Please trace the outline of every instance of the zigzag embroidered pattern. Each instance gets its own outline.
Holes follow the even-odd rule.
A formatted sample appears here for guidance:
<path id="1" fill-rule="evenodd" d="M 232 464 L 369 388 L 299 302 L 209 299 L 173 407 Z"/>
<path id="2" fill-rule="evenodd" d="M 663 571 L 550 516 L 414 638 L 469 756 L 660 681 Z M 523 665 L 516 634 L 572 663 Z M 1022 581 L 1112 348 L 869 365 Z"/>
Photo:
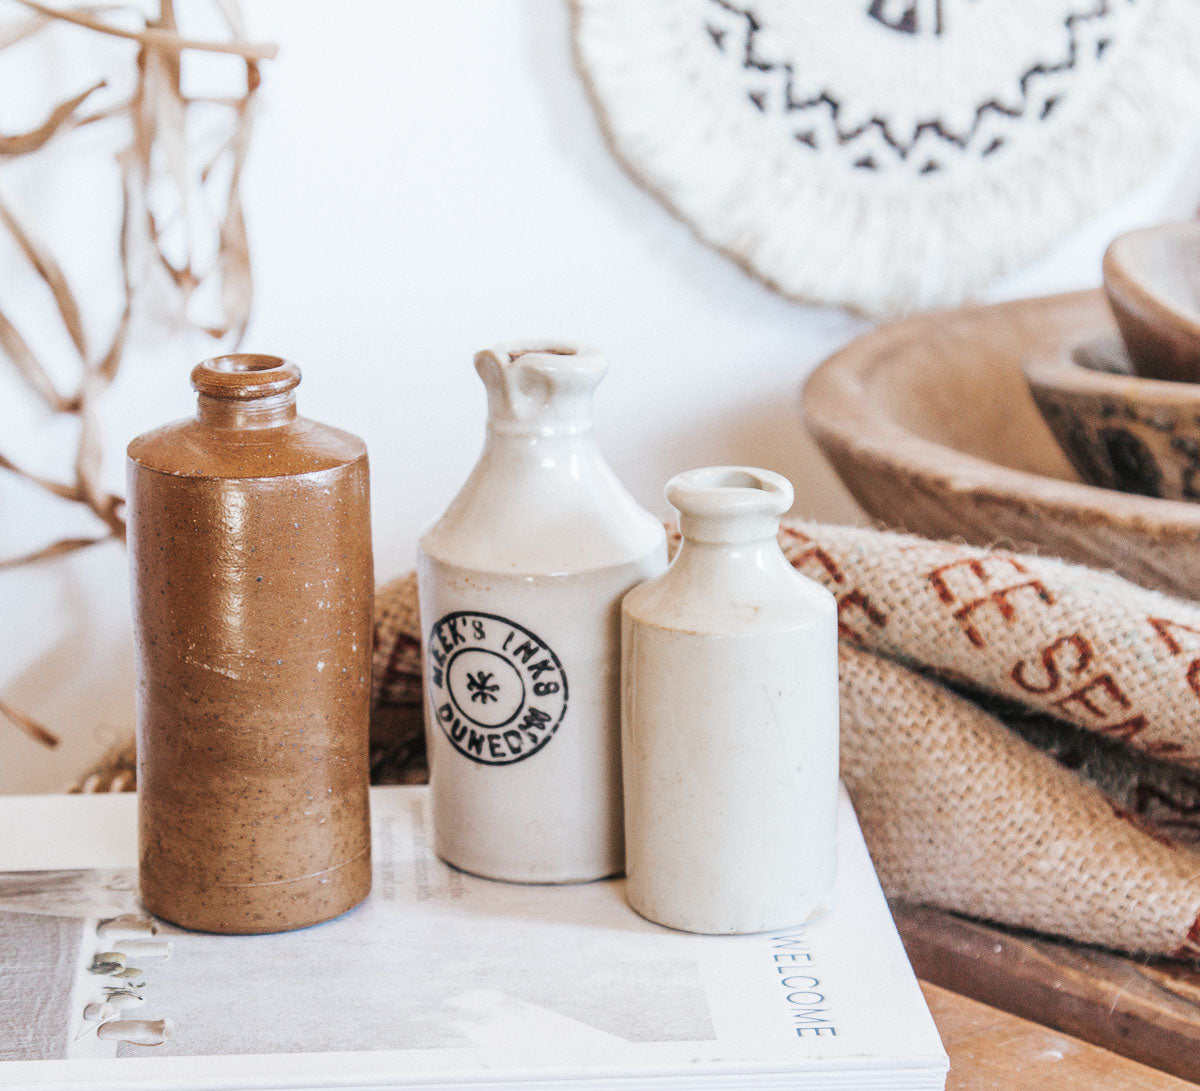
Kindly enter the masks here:
<path id="1" fill-rule="evenodd" d="M 1065 18 L 1066 48 L 1064 59 L 1054 63 L 1040 61 L 1027 68 L 1017 80 L 1021 97 L 1019 105 L 1009 106 L 993 98 L 978 105 L 970 129 L 957 132 L 936 118 L 919 123 L 908 141 L 897 135 L 884 117 L 875 116 L 858 127 L 844 129 L 838 122 L 844 106 L 828 89 L 808 98 L 796 95 L 796 64 L 790 61 L 770 61 L 760 53 L 760 40 L 766 25 L 751 7 L 741 7 L 729 0 L 709 0 L 713 4 L 743 21 L 744 33 L 740 51 L 742 67 L 749 71 L 781 74 L 779 100 L 787 114 L 824 108 L 839 146 L 851 145 L 873 129 L 902 162 L 907 159 L 927 132 L 949 147 L 967 154 L 971 142 L 989 115 L 1018 120 L 1035 110 L 1039 121 L 1047 119 L 1060 103 L 1061 95 L 1041 95 L 1036 89 L 1040 80 L 1076 69 L 1081 55 L 1080 26 L 1100 22 L 1112 14 L 1109 0 L 1098 0 L 1090 11 L 1072 13 Z M 705 28 L 718 52 L 728 53 L 728 30 L 707 22 Z M 820 142 L 815 128 L 801 128 L 793 135 L 798 144 L 817 150 Z M 747 100 L 763 114 L 768 110 L 767 96 L 760 90 L 747 90 Z M 1003 137 L 996 136 L 977 153 L 981 158 L 991 155 L 1005 145 Z M 878 170 L 881 164 L 869 153 L 853 163 L 857 169 Z M 1101 60 L 1112 40 L 1102 35 L 1095 39 L 1096 58 Z M 936 173 L 941 165 L 932 158 L 917 172 L 923 176 Z M 913 32 L 906 26 L 899 32 L 907 34 Z"/>

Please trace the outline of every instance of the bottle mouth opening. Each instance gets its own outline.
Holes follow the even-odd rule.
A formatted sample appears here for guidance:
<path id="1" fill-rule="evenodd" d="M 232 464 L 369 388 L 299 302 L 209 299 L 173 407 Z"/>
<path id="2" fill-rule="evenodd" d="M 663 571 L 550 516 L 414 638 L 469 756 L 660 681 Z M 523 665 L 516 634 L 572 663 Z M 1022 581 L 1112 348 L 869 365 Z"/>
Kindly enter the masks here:
<path id="1" fill-rule="evenodd" d="M 567 346 L 549 346 L 545 347 L 533 347 L 513 349 L 508 352 L 510 361 L 518 359 L 524 356 L 531 355 L 574 356 L 579 354 L 579 348 Z"/>
<path id="2" fill-rule="evenodd" d="M 713 467 L 694 471 L 687 475 L 687 483 L 701 488 L 714 489 L 753 489 L 765 492 L 774 493 L 777 489 L 777 483 L 766 481 L 763 477 L 748 469 L 725 467 Z"/>
<path id="3" fill-rule="evenodd" d="M 258 399 L 286 393 L 295 388 L 301 380 L 301 370 L 294 364 L 278 356 L 247 353 L 234 353 L 211 358 L 196 365 L 191 374 L 192 387 L 203 396 L 227 399 Z"/>
<path id="4" fill-rule="evenodd" d="M 743 466 L 717 466 L 691 470 L 677 475 L 668 482 L 666 494 L 668 500 L 685 518 L 693 517 L 705 520 L 737 519 L 748 516 L 777 520 L 793 503 L 793 490 L 789 480 L 774 471 Z"/>

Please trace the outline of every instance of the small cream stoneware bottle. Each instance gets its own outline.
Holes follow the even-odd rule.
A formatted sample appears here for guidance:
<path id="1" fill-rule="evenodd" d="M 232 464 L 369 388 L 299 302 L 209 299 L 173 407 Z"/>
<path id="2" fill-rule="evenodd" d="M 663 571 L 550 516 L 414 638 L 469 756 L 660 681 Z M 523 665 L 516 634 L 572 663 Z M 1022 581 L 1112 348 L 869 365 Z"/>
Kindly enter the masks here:
<path id="1" fill-rule="evenodd" d="M 792 504 L 792 486 L 779 474 L 741 466 L 691 470 L 670 480 L 665 495 L 679 512 L 682 546 L 667 572 L 626 595 L 622 610 L 623 686 L 622 735 L 626 826 L 627 896 L 634 909 L 652 921 L 678 929 L 709 934 L 751 933 L 800 924 L 823 912 L 831 895 L 835 873 L 838 768 L 837 611 L 834 596 L 790 567 L 776 540 L 780 517 Z"/>
<path id="2" fill-rule="evenodd" d="M 586 881 L 619 873 L 623 867 L 619 669 L 620 601 L 627 590 L 666 568 L 665 534 L 661 523 L 636 504 L 604 461 L 593 437 L 590 401 L 608 366 L 595 352 L 573 347 L 508 346 L 479 352 L 474 364 L 487 389 L 489 411 L 485 446 L 476 467 L 446 512 L 421 538 L 418 569 L 427 700 L 426 715 L 435 851 L 450 864 L 486 878 L 535 883 Z"/>

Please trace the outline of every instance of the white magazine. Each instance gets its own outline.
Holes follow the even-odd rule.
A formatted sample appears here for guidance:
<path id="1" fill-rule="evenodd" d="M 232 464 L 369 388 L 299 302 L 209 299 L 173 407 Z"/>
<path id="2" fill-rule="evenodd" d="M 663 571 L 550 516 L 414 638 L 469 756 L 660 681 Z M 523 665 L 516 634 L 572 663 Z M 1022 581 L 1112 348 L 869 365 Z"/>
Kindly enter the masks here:
<path id="1" fill-rule="evenodd" d="M 255 937 L 212 936 L 160 924 L 157 939 L 170 942 L 170 957 L 128 956 L 142 971 L 141 1006 L 119 1012 L 122 1019 L 170 1022 L 171 1034 L 160 1046 L 101 1039 L 83 1009 L 125 981 L 88 971 L 95 955 L 114 946 L 96 932 L 100 920 L 142 911 L 136 897 L 136 804 L 133 795 L 0 797 L 0 1087 L 107 1089 L 376 1088 L 662 1088 L 944 1088 L 948 1062 L 882 896 L 849 800 L 841 796 L 838 898 L 827 916 L 809 925 L 748 937 L 699 937 L 655 926 L 628 909 L 619 879 L 572 886 L 518 886 L 472 878 L 442 863 L 431 853 L 427 788 L 373 789 L 374 890 L 364 904 L 334 921 L 297 932 Z"/>

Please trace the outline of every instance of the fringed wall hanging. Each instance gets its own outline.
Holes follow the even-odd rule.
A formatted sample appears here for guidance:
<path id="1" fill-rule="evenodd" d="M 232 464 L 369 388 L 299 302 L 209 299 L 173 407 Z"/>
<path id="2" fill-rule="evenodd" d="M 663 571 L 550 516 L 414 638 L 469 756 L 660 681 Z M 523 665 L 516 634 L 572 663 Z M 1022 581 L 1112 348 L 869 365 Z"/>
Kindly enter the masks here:
<path id="1" fill-rule="evenodd" d="M 707 242 L 789 298 L 848 305 L 879 316 L 960 302 L 1035 257 L 1080 222 L 1143 181 L 1172 148 L 1194 138 L 1200 114 L 1200 10 L 1194 0 L 658 0 L 573 0 L 576 56 L 611 148 L 631 173 Z"/>

